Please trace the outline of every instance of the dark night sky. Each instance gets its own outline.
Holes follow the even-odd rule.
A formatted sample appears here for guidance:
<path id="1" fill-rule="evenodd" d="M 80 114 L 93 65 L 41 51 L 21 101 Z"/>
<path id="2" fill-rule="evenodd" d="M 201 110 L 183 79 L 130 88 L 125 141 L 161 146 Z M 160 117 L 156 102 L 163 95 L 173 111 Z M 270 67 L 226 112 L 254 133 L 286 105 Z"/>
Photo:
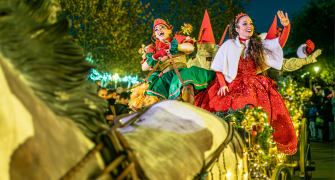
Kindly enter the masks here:
<path id="1" fill-rule="evenodd" d="M 303 7 L 307 5 L 308 0 L 251 0 L 247 7 L 246 5 L 247 13 L 251 18 L 255 20 L 254 24 L 257 28 L 258 33 L 267 32 L 268 28 L 270 27 L 274 17 L 278 10 L 281 10 L 288 13 L 288 17 L 291 19 L 294 12 L 301 10 Z M 278 25 L 281 26 L 281 25 L 278 18 Z"/>

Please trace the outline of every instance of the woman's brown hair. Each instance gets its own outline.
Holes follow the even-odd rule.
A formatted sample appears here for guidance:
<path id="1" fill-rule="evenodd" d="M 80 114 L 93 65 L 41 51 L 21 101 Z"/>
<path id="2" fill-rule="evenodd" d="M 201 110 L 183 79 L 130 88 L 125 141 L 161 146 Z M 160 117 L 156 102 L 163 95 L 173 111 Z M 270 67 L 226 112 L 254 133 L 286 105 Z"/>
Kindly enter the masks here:
<path id="1" fill-rule="evenodd" d="M 261 70 L 264 75 L 266 75 L 266 67 L 265 60 L 264 51 L 271 54 L 271 51 L 267 49 L 264 47 L 261 39 L 258 35 L 258 34 L 254 32 L 252 36 L 250 38 L 249 46 L 247 52 L 247 57 L 254 61 L 256 66 L 257 71 L 258 70 Z M 234 29 L 236 28 L 240 28 L 238 27 L 238 23 L 242 16 L 239 16 L 237 20 L 236 18 L 235 20 L 236 16 L 233 20 L 230 25 L 230 38 L 235 40 L 238 35 L 238 32 Z"/>

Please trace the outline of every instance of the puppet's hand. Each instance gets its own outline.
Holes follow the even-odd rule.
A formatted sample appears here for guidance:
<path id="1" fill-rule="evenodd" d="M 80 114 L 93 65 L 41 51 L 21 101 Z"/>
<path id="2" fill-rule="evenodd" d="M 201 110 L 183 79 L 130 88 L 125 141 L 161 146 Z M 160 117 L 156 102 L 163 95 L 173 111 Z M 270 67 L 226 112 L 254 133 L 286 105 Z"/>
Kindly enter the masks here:
<path id="1" fill-rule="evenodd" d="M 317 62 L 317 59 L 316 58 L 320 55 L 321 55 L 322 50 L 318 49 L 310 55 L 306 57 L 307 63 L 308 64 Z"/>

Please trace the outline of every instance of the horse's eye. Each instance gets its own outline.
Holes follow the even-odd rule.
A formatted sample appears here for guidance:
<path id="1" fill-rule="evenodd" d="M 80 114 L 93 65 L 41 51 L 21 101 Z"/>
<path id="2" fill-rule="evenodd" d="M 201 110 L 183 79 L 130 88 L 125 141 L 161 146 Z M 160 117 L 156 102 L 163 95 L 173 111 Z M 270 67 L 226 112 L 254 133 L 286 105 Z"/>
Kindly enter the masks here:
<path id="1" fill-rule="evenodd" d="M 0 18 L 7 16 L 11 13 L 11 10 L 9 9 L 0 9 Z"/>
<path id="2" fill-rule="evenodd" d="M 10 14 L 11 10 L 9 9 L 0 9 L 0 17 L 6 16 Z"/>

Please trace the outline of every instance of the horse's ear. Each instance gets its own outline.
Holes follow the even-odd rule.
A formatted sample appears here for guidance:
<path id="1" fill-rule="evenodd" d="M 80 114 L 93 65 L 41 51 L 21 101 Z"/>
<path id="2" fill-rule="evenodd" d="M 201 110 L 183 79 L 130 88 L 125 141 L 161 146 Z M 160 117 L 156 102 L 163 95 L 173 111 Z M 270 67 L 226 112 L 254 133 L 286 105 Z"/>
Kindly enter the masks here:
<path id="1" fill-rule="evenodd" d="M 70 32 L 71 21 L 65 18 L 53 24 L 42 28 L 43 32 L 38 36 L 40 38 L 38 39 L 52 40 L 56 40 L 60 37 L 63 37 L 70 33 L 68 32 Z"/>

